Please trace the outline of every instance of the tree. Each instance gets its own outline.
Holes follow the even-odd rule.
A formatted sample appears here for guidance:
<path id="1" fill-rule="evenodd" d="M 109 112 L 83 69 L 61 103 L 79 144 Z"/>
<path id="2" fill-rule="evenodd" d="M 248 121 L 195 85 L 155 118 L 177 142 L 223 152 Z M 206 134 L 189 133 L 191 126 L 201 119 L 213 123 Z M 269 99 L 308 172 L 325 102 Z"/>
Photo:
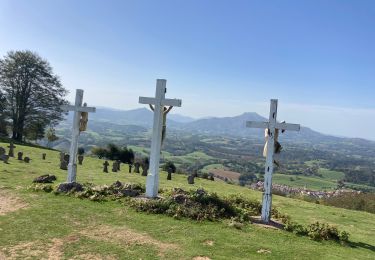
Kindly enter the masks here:
<path id="1" fill-rule="evenodd" d="M 29 127 L 37 122 L 44 127 L 48 125 L 55 125 L 62 120 L 64 114 L 60 106 L 68 103 L 64 98 L 67 93 L 67 89 L 63 88 L 58 77 L 53 74 L 52 68 L 47 61 L 43 59 L 37 54 L 30 51 L 11 51 L 2 59 L 0 59 L 0 91 L 4 96 L 6 100 L 6 106 L 4 112 L 12 122 L 12 138 L 21 141 L 25 133 L 25 129 Z"/>
<path id="2" fill-rule="evenodd" d="M 52 143 L 57 140 L 60 139 L 56 136 L 55 131 L 56 130 L 52 127 L 50 127 L 46 132 L 47 142 L 48 140 L 47 145 L 47 147 L 50 147 L 51 143 Z"/>
<path id="3" fill-rule="evenodd" d="M 0 91 L 0 135 L 3 136 L 8 136 L 7 127 L 8 123 L 6 120 L 5 110 L 6 104 L 6 99 L 4 95 Z"/>
<path id="4" fill-rule="evenodd" d="M 27 139 L 36 141 L 43 138 L 45 133 L 45 126 L 43 123 L 36 121 L 34 122 L 33 122 L 26 127 L 25 126 L 25 131 Z"/>

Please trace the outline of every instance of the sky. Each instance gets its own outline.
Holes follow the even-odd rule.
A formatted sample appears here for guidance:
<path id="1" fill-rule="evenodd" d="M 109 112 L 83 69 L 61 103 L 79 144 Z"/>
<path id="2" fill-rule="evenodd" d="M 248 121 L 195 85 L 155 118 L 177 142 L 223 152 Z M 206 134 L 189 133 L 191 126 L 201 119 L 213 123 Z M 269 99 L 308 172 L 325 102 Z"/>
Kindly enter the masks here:
<path id="1" fill-rule="evenodd" d="M 143 107 L 138 101 L 138 96 L 154 96 L 156 79 L 167 79 L 167 98 L 182 98 L 182 108 L 173 108 L 173 112 L 197 118 L 211 116 L 233 116 L 248 112 L 256 112 L 268 118 L 270 98 L 279 99 L 278 120 L 301 124 L 330 135 L 375 139 L 375 1 L 367 0 L 273 0 L 267 1 L 237 0 L 169 0 L 96 1 L 91 0 L 0 0 L 0 57 L 4 57 L 9 50 L 32 50 L 48 61 L 69 92 L 68 100 L 74 101 L 75 88 L 84 89 L 84 101 L 90 105 L 110 107 L 126 110 Z"/>

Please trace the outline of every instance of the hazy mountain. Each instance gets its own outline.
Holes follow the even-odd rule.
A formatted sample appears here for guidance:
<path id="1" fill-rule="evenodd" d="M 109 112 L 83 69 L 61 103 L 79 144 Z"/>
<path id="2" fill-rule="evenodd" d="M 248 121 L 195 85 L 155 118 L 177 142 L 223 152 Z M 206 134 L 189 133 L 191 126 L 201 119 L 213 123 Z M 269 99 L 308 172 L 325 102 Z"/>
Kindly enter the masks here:
<path id="1" fill-rule="evenodd" d="M 267 121 L 267 119 L 254 112 L 247 112 L 240 115 L 231 117 L 211 117 L 194 120 L 193 118 L 177 114 L 168 114 L 168 129 L 191 133 L 211 135 L 222 135 L 255 138 L 264 138 L 264 130 L 260 129 L 254 129 L 246 128 L 245 121 Z M 106 128 L 111 128 L 118 132 L 124 131 L 129 134 L 133 134 L 138 131 L 143 132 L 152 127 L 153 119 L 153 112 L 146 108 L 130 110 L 117 110 L 109 108 L 99 107 L 95 113 L 90 113 L 89 118 L 94 131 L 104 126 L 93 122 L 106 122 Z M 362 139 L 345 138 L 341 138 L 322 134 L 306 127 L 302 127 L 300 132 L 288 131 L 281 136 L 284 140 L 306 143 L 314 143 L 312 144 L 323 143 L 348 142 L 362 143 Z M 70 112 L 67 123 L 71 123 L 72 114 Z M 371 142 L 372 146 L 375 142 Z M 137 126 L 142 127 L 137 129 Z"/>

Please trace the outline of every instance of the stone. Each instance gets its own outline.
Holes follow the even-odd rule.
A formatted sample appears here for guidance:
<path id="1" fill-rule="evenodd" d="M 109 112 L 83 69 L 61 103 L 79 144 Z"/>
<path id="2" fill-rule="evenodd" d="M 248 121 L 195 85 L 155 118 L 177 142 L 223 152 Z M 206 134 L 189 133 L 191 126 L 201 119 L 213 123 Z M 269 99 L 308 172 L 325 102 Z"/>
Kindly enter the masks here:
<path id="1" fill-rule="evenodd" d="M 108 161 L 105 161 L 103 164 L 103 172 L 108 173 L 108 167 L 109 165 Z"/>
<path id="2" fill-rule="evenodd" d="M 65 153 L 61 152 L 60 153 L 60 162 L 63 161 L 64 161 L 64 159 Z"/>
<path id="3" fill-rule="evenodd" d="M 67 162 L 63 160 L 63 161 L 60 162 L 60 169 L 64 170 L 68 170 L 68 162 Z"/>
<path id="4" fill-rule="evenodd" d="M 57 191 L 60 192 L 66 193 L 71 192 L 80 192 L 84 190 L 83 186 L 79 183 L 75 182 L 70 182 L 72 183 L 61 183 L 58 187 Z"/>
<path id="5" fill-rule="evenodd" d="M 0 147 L 0 161 L 1 159 L 4 163 L 8 163 L 9 155 L 6 155 L 6 150 L 2 147 Z"/>
<path id="6" fill-rule="evenodd" d="M 172 199 L 179 204 L 181 204 L 185 203 L 188 199 L 188 195 L 186 194 L 176 194 L 172 196 Z"/>
<path id="7" fill-rule="evenodd" d="M 140 192 L 138 190 L 132 189 L 124 189 L 120 191 L 124 196 L 129 197 L 135 197 L 140 195 Z"/>
<path id="8" fill-rule="evenodd" d="M 69 160 L 70 158 L 69 154 L 64 154 L 64 160 L 69 163 Z"/>
<path id="9" fill-rule="evenodd" d="M 17 159 L 22 161 L 23 159 L 23 152 L 18 152 L 17 156 L 19 157 Z"/>
<path id="10" fill-rule="evenodd" d="M 42 159 L 45 160 L 46 158 L 46 153 L 43 153 L 42 155 Z"/>
<path id="11" fill-rule="evenodd" d="M 78 155 L 78 161 L 79 165 L 82 165 L 83 159 L 84 161 L 84 156 L 82 155 Z"/>
<path id="12" fill-rule="evenodd" d="M 168 172 L 167 179 L 168 180 L 172 180 L 172 169 L 170 168 L 168 168 L 167 174 Z"/>
<path id="13" fill-rule="evenodd" d="M 114 161 L 112 167 L 112 172 L 117 172 L 118 170 L 118 162 L 116 161 Z"/>
<path id="14" fill-rule="evenodd" d="M 0 156 L 0 161 L 1 159 L 4 163 L 8 164 L 9 156 L 9 155 L 4 154 Z"/>
<path id="15" fill-rule="evenodd" d="M 140 163 L 139 162 L 135 162 L 134 167 L 134 172 L 136 173 L 140 173 L 139 167 L 140 169 Z"/>
<path id="16" fill-rule="evenodd" d="M 117 160 L 117 170 L 120 171 L 120 167 L 121 161 Z"/>
<path id="17" fill-rule="evenodd" d="M 131 173 L 132 169 L 132 164 L 129 164 L 129 173 Z"/>
<path id="18" fill-rule="evenodd" d="M 24 160 L 25 163 L 29 163 L 31 159 L 29 157 L 25 157 Z"/>
<path id="19" fill-rule="evenodd" d="M 188 184 L 194 184 L 194 178 L 196 178 L 192 175 L 190 175 L 189 177 L 188 175 L 187 181 L 188 179 Z"/>
<path id="20" fill-rule="evenodd" d="M 6 150 L 2 147 L 0 147 L 0 156 L 1 156 L 6 154 Z"/>
<path id="21" fill-rule="evenodd" d="M 53 175 L 45 174 L 47 175 L 43 175 L 38 177 L 33 180 L 33 183 L 53 183 L 56 179 L 56 177 L 57 176 Z"/>
<path id="22" fill-rule="evenodd" d="M 111 187 L 114 188 L 118 189 L 123 187 L 123 184 L 119 181 L 118 180 L 112 184 Z"/>
<path id="23" fill-rule="evenodd" d="M 8 153 L 9 157 L 14 157 L 14 148 L 16 148 L 16 146 L 14 146 L 13 142 L 10 142 L 10 143 L 9 147 L 8 145 L 9 151 Z"/>

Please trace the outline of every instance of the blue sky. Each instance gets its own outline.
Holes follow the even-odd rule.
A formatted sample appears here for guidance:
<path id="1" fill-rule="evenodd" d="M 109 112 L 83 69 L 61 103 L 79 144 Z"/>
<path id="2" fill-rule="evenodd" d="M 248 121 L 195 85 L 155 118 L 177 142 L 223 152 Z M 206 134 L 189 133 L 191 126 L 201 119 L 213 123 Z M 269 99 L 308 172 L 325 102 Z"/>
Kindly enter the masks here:
<path id="1" fill-rule="evenodd" d="M 72 101 L 75 88 L 85 89 L 85 101 L 92 105 L 129 109 L 140 107 L 137 96 L 153 96 L 156 78 L 167 78 L 168 97 L 183 98 L 183 107 L 173 110 L 178 113 L 194 117 L 213 116 L 231 116 L 254 111 L 264 116 L 268 114 L 269 98 L 279 98 L 279 119 L 302 124 L 327 134 L 375 139 L 375 29 L 375 1 L 316 0 L 294 1 L 245 1 L 191 0 L 187 1 L 141 0 L 125 1 L 51 0 L 0 0 L 0 57 L 10 50 L 30 49 L 37 52 L 49 61 L 67 89 L 72 91 L 68 98 Z"/>

